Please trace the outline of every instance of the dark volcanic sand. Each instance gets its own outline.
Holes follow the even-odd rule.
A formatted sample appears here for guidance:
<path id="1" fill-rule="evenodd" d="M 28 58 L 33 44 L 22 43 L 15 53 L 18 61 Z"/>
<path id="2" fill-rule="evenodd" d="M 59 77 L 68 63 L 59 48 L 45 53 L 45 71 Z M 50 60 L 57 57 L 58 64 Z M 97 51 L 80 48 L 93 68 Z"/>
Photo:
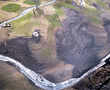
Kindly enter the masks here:
<path id="1" fill-rule="evenodd" d="M 8 49 L 8 53 L 7 54 L 3 54 L 5 55 L 15 59 L 22 63 L 22 64 L 30 69 L 36 71 L 34 72 L 39 73 L 41 74 L 49 80 L 53 82 L 58 82 L 66 80 L 71 78 L 72 76 L 72 65 L 70 64 L 64 64 L 64 62 L 60 60 L 56 59 L 56 53 L 55 55 L 56 50 L 52 49 L 54 48 L 54 46 L 52 47 L 46 43 L 47 42 L 41 40 L 41 42 L 37 43 L 36 43 L 30 38 L 19 37 L 19 38 L 12 39 L 7 42 L 7 46 L 6 48 Z"/>
<path id="2" fill-rule="evenodd" d="M 60 28 L 56 34 L 56 45 L 57 53 L 58 57 L 64 61 L 65 63 L 69 63 L 73 65 L 74 66 L 73 73 L 73 77 L 78 77 L 80 76 L 89 69 L 95 66 L 100 62 L 102 58 L 108 54 L 110 50 L 110 41 L 109 34 L 110 28 L 105 30 L 103 27 L 101 28 L 90 23 L 88 21 L 85 17 L 78 12 L 76 11 L 70 10 L 72 9 L 67 9 L 66 11 L 68 18 L 65 19 L 63 23 L 62 29 L 61 30 Z"/>
<path id="3" fill-rule="evenodd" d="M 36 43 L 30 38 L 19 37 L 14 39 L 8 40 L 7 45 L 8 53 L 6 54 L 4 54 L 17 60 L 27 67 L 35 71 L 36 72 L 41 74 L 49 80 L 53 82 L 60 82 L 68 79 L 73 77 L 80 77 L 80 76 L 91 68 L 97 65 L 103 57 L 108 54 L 110 50 L 109 31 L 110 29 L 99 28 L 99 27 L 92 24 L 87 21 L 86 17 L 82 16 L 79 12 L 69 9 L 65 11 L 69 14 L 67 14 L 68 17 L 66 18 L 62 24 L 62 28 L 56 31 L 55 38 L 56 36 L 56 41 L 54 45 L 51 45 L 47 42 L 43 40 L 42 40 L 38 43 Z M 56 47 L 55 45 L 56 43 Z"/>

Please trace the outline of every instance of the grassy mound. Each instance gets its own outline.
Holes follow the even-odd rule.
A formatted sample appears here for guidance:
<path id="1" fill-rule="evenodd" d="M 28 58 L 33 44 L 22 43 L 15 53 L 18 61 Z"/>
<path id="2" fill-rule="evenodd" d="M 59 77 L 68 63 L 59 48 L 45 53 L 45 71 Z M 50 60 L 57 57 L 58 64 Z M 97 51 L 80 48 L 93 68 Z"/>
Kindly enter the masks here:
<path id="1" fill-rule="evenodd" d="M 15 12 L 19 10 L 20 9 L 20 5 L 16 4 L 8 4 L 4 6 L 3 5 L 2 10 L 9 12 Z"/>

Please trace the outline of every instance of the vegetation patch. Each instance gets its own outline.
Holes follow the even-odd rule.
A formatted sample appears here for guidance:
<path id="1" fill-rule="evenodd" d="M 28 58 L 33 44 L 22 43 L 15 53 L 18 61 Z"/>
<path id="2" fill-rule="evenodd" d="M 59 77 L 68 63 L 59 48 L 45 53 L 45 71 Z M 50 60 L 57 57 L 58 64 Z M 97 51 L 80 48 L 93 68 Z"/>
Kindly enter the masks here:
<path id="1" fill-rule="evenodd" d="M 52 15 L 47 15 L 46 17 L 50 23 L 52 27 L 55 27 L 60 25 L 60 21 L 58 15 L 56 14 Z"/>
<path id="2" fill-rule="evenodd" d="M 27 4 L 31 5 L 35 5 L 35 2 L 31 0 L 25 0 L 24 3 Z"/>
<path id="3" fill-rule="evenodd" d="M 53 31 L 55 27 L 61 26 L 61 24 L 59 18 L 57 14 L 52 14 L 54 15 L 48 15 L 46 16 L 47 20 L 51 23 L 50 24 L 48 28 L 48 43 L 51 43 L 52 44 L 54 39 L 53 38 L 53 32 L 55 31 Z"/>
<path id="4" fill-rule="evenodd" d="M 31 11 L 30 13 L 29 13 L 21 18 L 12 22 L 11 23 L 13 27 L 12 33 L 17 36 L 31 36 L 33 31 L 32 28 L 38 25 L 40 25 L 40 21 L 39 23 L 33 15 Z"/>
<path id="5" fill-rule="evenodd" d="M 102 23 L 100 18 L 100 14 L 101 12 L 94 8 L 86 8 L 82 10 L 82 13 L 87 16 L 89 21 L 97 25 L 101 25 Z"/>
<path id="6" fill-rule="evenodd" d="M 57 9 L 62 7 L 69 8 L 77 10 L 81 10 L 79 8 L 73 5 L 71 4 L 73 3 L 68 2 L 67 4 L 67 1 L 65 1 L 59 2 L 61 1 L 57 2 L 54 6 L 56 7 L 54 8 L 58 8 Z"/>
<path id="7" fill-rule="evenodd" d="M 32 13 L 28 13 L 28 14 L 22 17 L 21 18 L 14 21 L 12 23 L 20 24 L 22 22 L 26 20 L 28 20 L 32 17 Z"/>
<path id="8" fill-rule="evenodd" d="M 64 11 L 60 8 L 56 7 L 54 7 L 56 11 L 56 14 L 60 16 L 64 15 Z"/>
<path id="9" fill-rule="evenodd" d="M 8 4 L 4 6 L 3 5 L 2 10 L 9 12 L 16 12 L 22 7 L 20 5 L 16 4 Z"/>

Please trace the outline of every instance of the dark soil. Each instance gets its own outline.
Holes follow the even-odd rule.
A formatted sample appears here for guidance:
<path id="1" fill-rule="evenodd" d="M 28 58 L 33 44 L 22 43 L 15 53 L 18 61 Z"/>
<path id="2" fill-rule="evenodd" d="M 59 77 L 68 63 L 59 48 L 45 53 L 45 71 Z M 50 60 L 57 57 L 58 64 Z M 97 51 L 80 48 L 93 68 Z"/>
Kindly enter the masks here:
<path id="1" fill-rule="evenodd" d="M 56 34 L 56 45 L 57 53 L 58 57 L 66 63 L 72 64 L 74 66 L 73 73 L 73 77 L 77 78 L 78 77 L 79 77 L 86 72 L 86 71 L 95 66 L 100 62 L 103 57 L 107 55 L 110 51 L 110 44 L 109 29 L 100 28 L 99 26 L 96 26 L 89 22 L 86 17 L 81 14 L 81 13 L 70 9 L 66 9 L 66 11 L 68 18 L 66 18 L 62 24 L 62 29 L 58 30 Z"/>

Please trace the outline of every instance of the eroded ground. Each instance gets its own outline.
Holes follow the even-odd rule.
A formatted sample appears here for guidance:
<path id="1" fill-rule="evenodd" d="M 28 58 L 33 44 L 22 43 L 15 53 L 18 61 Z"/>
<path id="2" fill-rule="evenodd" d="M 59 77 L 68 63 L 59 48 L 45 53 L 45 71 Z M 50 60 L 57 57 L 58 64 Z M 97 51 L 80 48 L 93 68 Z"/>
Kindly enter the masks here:
<path id="1" fill-rule="evenodd" d="M 100 20 L 95 15 L 91 17 L 89 14 L 90 11 L 88 9 L 84 11 L 82 9 L 78 11 L 75 10 L 78 8 L 69 9 L 65 9 L 64 7 L 59 9 L 58 7 L 49 6 L 50 9 L 46 9 L 48 13 L 48 15 L 45 11 L 44 14 L 38 17 L 33 15 L 32 12 L 25 17 L 22 18 L 16 21 L 12 22 L 13 28 L 12 32 L 10 34 L 10 38 L 7 42 L 7 44 L 5 48 L 8 52 L 2 54 L 13 58 L 19 61 L 24 65 L 38 73 L 42 74 L 45 77 L 49 80 L 53 82 L 59 82 L 70 79 L 70 78 L 75 77 L 79 77 L 89 69 L 93 67 L 99 63 L 102 57 L 109 53 L 110 46 L 109 37 L 109 22 L 110 22 L 107 17 L 108 22 L 107 25 L 103 26 L 104 20 L 100 24 L 99 22 Z M 105 83 L 105 81 L 109 79 L 109 74 L 103 76 L 102 72 L 101 74 L 100 72 L 100 77 L 102 74 L 102 77 L 108 77 L 102 81 L 98 80 L 98 76 L 95 74 L 99 71 L 90 76 L 91 78 L 88 77 L 78 85 L 73 88 L 69 88 L 64 90 L 97 90 L 101 89 L 100 87 L 104 88 L 103 83 Z M 0 70 L 0 74 L 3 79 L 4 80 L 0 79 L 2 81 L 6 80 L 8 82 L 7 75 L 5 79 L 3 76 L 6 72 L 5 71 L 10 72 L 12 72 L 10 75 L 10 79 L 13 83 L 14 80 L 11 78 L 17 73 L 17 76 L 21 79 L 23 78 L 24 82 L 21 82 L 19 80 L 15 81 L 21 86 L 21 84 L 21 83 L 25 83 L 21 87 L 17 86 L 21 89 L 19 90 L 25 90 L 23 89 L 29 90 L 27 89 L 35 90 L 33 85 L 32 87 L 27 80 L 25 82 L 24 77 L 24 76 L 19 73 L 13 68 L 4 63 L 0 65 L 4 70 L 3 73 L 1 68 Z M 40 29 L 40 32 L 42 37 L 39 43 L 35 43 L 35 41 L 31 38 L 32 32 L 36 29 Z M 105 72 L 103 73 L 109 73 L 109 66 L 101 69 Z M 64 6 L 70 8 L 72 7 L 72 5 L 68 6 L 68 4 L 63 3 Z M 5 86 L 1 85 L 2 90 L 7 90 L 8 86 L 5 89 Z M 8 70 L 3 66 L 9 67 L 12 71 Z M 101 82 L 102 86 L 98 84 Z M 105 88 L 105 90 L 109 90 L 110 89 Z M 96 12 L 94 9 L 91 11 Z M 13 87 L 14 89 L 13 84 L 12 83 L 12 89 Z M 29 85 L 29 88 L 25 87 Z M 2 82 L 5 83 L 6 86 L 6 82 Z M 82 86 L 81 88 L 78 86 Z M 97 86 L 101 86 L 99 87 L 97 88 Z"/>

